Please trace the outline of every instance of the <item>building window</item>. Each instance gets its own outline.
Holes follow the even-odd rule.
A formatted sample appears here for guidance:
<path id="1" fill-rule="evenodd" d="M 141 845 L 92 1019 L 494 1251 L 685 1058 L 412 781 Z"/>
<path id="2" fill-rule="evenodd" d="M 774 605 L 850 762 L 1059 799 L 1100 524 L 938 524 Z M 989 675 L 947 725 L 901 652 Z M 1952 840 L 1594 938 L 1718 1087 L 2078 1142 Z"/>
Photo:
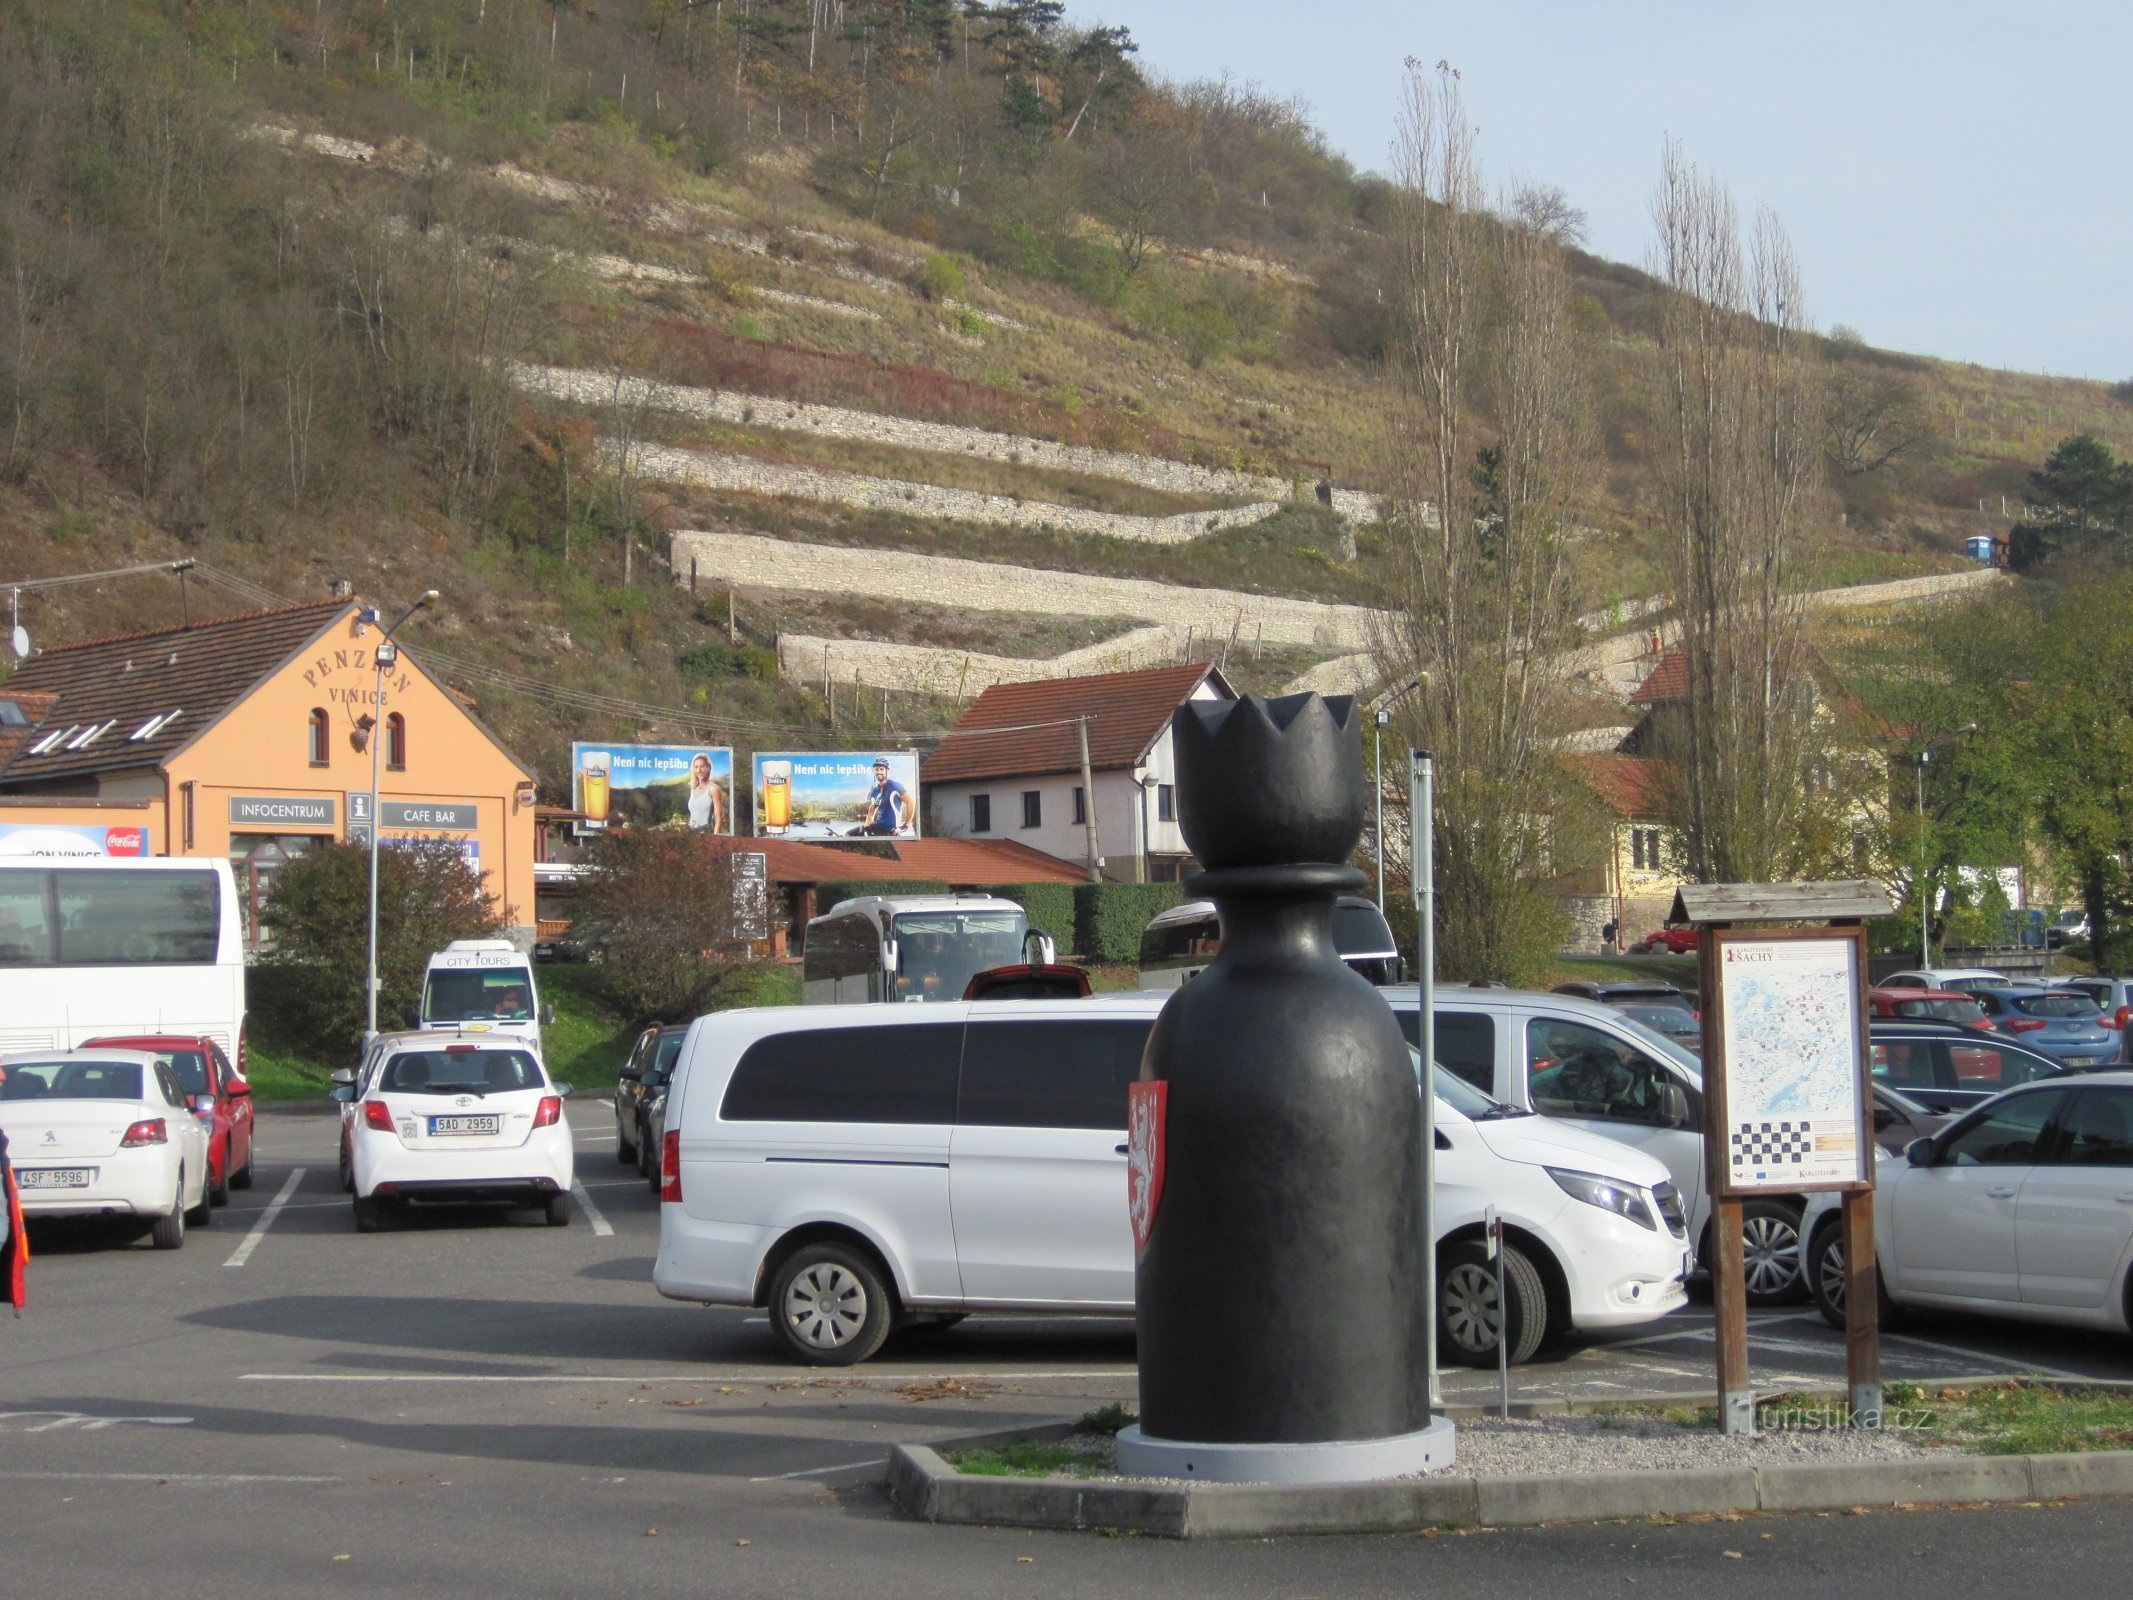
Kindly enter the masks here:
<path id="1" fill-rule="evenodd" d="M 1175 786 L 1170 784 L 1160 784 L 1157 788 L 1157 817 L 1160 822 L 1175 822 Z"/>
<path id="2" fill-rule="evenodd" d="M 1630 830 L 1632 865 L 1637 870 L 1659 871 L 1661 867 L 1660 850 L 1660 829 L 1653 827 L 1634 827 Z"/>
<path id="3" fill-rule="evenodd" d="M 405 722 L 402 714 L 395 712 L 388 714 L 386 721 L 386 735 L 385 758 L 386 766 L 392 771 L 404 771 L 407 763 Z"/>
<path id="4" fill-rule="evenodd" d="M 1041 791 L 1022 791 L 1022 827 L 1027 828 L 1041 827 L 1042 822 Z"/>
<path id="5" fill-rule="evenodd" d="M 309 715 L 309 759 L 312 766 L 326 767 L 330 761 L 330 742 L 331 724 L 328 712 L 322 708 L 314 708 Z"/>
<path id="6" fill-rule="evenodd" d="M 975 794 L 970 797 L 970 832 L 980 834 L 989 832 L 991 825 L 990 800 L 989 794 Z"/>
<path id="7" fill-rule="evenodd" d="M 1077 785 L 1072 788 L 1072 823 L 1077 826 L 1085 825 L 1087 820 L 1085 792 L 1082 786 Z"/>

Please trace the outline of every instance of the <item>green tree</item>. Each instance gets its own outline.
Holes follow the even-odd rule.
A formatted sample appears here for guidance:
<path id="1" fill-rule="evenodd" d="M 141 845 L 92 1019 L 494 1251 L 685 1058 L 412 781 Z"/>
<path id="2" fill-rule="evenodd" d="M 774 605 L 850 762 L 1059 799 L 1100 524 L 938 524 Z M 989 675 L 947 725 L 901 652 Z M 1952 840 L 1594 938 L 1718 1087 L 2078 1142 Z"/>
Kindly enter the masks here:
<path id="1" fill-rule="evenodd" d="M 2122 541 L 2133 528 L 2133 461 L 2119 463 L 2110 447 L 2089 434 L 2078 434 L 2061 439 L 2039 470 L 2029 473 L 2029 483 L 2045 515 L 2012 529 L 2012 554 L 2016 567 L 2027 570 L 2041 564 L 2071 541 L 2086 555 L 2092 534 L 2103 534 Z"/>
<path id="2" fill-rule="evenodd" d="M 358 844 L 330 844 L 293 860 L 279 871 L 260 917 L 273 939 L 274 949 L 256 970 L 254 1004 L 272 1041 L 334 1064 L 352 1063 L 360 1049 L 367 1011 L 369 851 Z M 514 915 L 484 894 L 483 876 L 450 840 L 422 840 L 393 845 L 378 852 L 379 1025 L 393 1028 L 419 1000 L 428 956 L 455 939 L 497 936 Z"/>
<path id="3" fill-rule="evenodd" d="M 720 987 L 747 959 L 731 855 L 716 841 L 686 827 L 641 827 L 607 833 L 597 842 L 576 896 L 574 924 L 586 931 L 598 959 L 593 982 L 605 997 L 635 1020 L 681 1021 L 711 1009 Z"/>

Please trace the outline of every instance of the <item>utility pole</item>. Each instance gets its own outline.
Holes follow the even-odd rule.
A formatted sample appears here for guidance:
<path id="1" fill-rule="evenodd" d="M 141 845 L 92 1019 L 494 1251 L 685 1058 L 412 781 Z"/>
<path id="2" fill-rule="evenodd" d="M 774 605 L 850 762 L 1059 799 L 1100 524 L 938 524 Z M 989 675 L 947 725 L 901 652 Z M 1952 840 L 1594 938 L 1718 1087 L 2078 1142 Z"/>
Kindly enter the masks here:
<path id="1" fill-rule="evenodd" d="M 1088 735 L 1088 717 L 1083 715 L 1077 722 L 1088 870 L 1091 882 L 1102 882 L 1102 871 Z"/>

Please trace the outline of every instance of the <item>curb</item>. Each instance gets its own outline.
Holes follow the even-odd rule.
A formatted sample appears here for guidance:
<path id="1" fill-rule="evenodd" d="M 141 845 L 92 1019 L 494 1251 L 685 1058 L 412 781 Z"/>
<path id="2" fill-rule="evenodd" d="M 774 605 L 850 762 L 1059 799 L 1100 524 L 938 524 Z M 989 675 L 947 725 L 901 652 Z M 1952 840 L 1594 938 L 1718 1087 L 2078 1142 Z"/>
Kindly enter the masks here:
<path id="1" fill-rule="evenodd" d="M 1133 1485 L 964 1476 L 928 1447 L 893 1447 L 885 1480 L 892 1500 L 906 1515 L 921 1521 L 1069 1531 L 1124 1531 L 1174 1539 L 1255 1538 L 1302 1534 L 1398 1533 L 1447 1526 L 1501 1527 L 1732 1512 L 1789 1512 L 2133 1496 L 2133 1451 L 1995 1457 L 1957 1456 L 1877 1463 L 1790 1464 L 1603 1473 L 1490 1477 L 1447 1475 L 1373 1483 L 1301 1487 L 1191 1483 Z"/>

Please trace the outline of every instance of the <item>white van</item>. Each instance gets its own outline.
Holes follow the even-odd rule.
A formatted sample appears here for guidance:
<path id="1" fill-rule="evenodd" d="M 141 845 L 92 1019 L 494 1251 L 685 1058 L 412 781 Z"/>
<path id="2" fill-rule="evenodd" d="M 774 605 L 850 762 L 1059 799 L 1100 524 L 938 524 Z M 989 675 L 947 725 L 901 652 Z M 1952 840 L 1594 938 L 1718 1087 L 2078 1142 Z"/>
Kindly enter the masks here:
<path id="1" fill-rule="evenodd" d="M 539 1057 L 542 1025 L 554 1022 L 553 1008 L 541 1004 L 530 958 L 506 939 L 455 940 L 428 958 L 421 1005 L 407 1021 L 412 1029 L 503 1033 L 523 1042 Z"/>
<path id="2" fill-rule="evenodd" d="M 896 1326 L 985 1313 L 1133 1314 L 1136 1260 L 1126 1209 L 1126 1101 L 1163 995 L 1101 995 L 1085 999 L 955 1002 L 853 1013 L 824 1007 L 716 1013 L 691 1024 L 670 1088 L 662 1146 L 660 1243 L 653 1280 L 664 1296 L 710 1304 L 769 1307 L 776 1336 L 798 1360 L 839 1366 L 868 1358 Z M 1647 1321 L 1683 1303 L 1687 1221 L 1661 1163 L 1568 1125 L 1511 1111 L 1440 1072 L 1436 1161 L 1440 1348 L 1448 1359 L 1491 1365 L 1506 1321 L 1511 1357 L 1525 1360 L 1546 1336 Z M 1508 1224 L 1507 1319 L 1481 1246 L 1483 1211 L 1493 1203 Z"/>
<path id="3" fill-rule="evenodd" d="M 1441 1066 L 1511 1106 L 1538 1112 L 1659 1158 L 1686 1203 L 1699 1260 L 1704 1259 L 1710 1208 L 1703 1139 L 1703 1086 L 1700 1062 L 1679 1044 L 1611 1006 L 1573 996 L 1493 987 L 1437 986 L 1434 1049 Z M 1752 1197 L 1744 1202 L 1747 1300 L 1754 1306 L 1796 1301 L 1805 1293 L 1799 1231 L 1803 1198 L 1779 1195 Z M 1411 985 L 1382 990 L 1410 1044 L 1419 1036 L 1419 988 Z"/>

